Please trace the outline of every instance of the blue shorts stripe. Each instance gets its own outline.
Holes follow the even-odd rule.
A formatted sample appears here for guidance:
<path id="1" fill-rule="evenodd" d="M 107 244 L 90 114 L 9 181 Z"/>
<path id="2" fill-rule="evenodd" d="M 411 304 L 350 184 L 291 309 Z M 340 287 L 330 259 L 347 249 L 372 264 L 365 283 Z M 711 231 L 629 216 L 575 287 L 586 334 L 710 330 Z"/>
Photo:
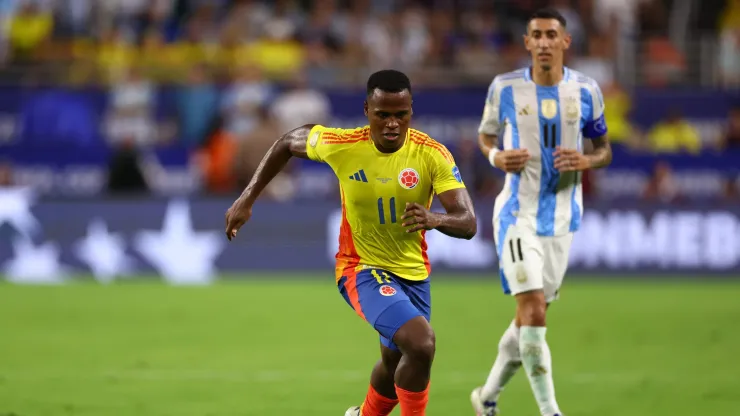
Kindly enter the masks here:
<path id="1" fill-rule="evenodd" d="M 508 221 L 501 221 L 497 238 L 497 253 L 499 261 L 499 271 L 502 289 L 505 294 L 510 294 L 511 292 L 508 282 L 504 273 L 502 262 L 502 258 L 504 250 L 505 242 L 504 240 L 509 227 L 514 224 Z"/>

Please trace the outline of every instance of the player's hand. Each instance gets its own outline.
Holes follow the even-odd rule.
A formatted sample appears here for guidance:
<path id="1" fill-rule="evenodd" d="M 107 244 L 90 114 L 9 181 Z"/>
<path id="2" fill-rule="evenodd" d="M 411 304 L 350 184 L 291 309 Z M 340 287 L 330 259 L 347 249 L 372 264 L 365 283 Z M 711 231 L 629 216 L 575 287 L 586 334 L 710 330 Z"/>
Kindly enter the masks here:
<path id="1" fill-rule="evenodd" d="M 578 171 L 582 171 L 590 168 L 591 164 L 589 158 L 577 150 L 573 149 L 562 148 L 558 146 L 554 154 L 554 167 L 561 172 Z"/>
<path id="2" fill-rule="evenodd" d="M 525 167 L 526 163 L 531 157 L 527 149 L 512 149 L 510 150 L 505 150 L 497 152 L 494 158 L 494 163 L 496 167 L 508 173 L 513 173 L 520 172 Z"/>
<path id="3" fill-rule="evenodd" d="M 423 230 L 430 230 L 436 228 L 439 224 L 439 222 L 434 214 L 423 206 L 417 203 L 406 203 L 405 211 L 401 218 L 403 227 L 407 227 L 406 233 L 411 233 Z"/>
<path id="4" fill-rule="evenodd" d="M 252 212 L 252 206 L 242 201 L 241 199 L 237 199 L 227 211 L 226 214 L 226 236 L 230 242 L 236 235 L 239 229 L 251 218 Z"/>

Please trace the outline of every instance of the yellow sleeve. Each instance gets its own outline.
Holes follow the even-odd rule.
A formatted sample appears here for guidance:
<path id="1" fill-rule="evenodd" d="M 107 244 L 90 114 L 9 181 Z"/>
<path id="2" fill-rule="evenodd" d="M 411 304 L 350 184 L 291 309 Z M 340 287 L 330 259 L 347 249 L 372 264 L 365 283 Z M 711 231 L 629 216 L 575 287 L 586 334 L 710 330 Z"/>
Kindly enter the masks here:
<path id="1" fill-rule="evenodd" d="M 315 125 L 311 130 L 307 138 L 307 154 L 310 159 L 317 162 L 330 164 L 329 158 L 331 154 L 336 152 L 340 146 L 337 145 L 344 141 L 344 129 L 332 128 L 320 125 Z"/>
<path id="2" fill-rule="evenodd" d="M 308 157 L 309 159 L 317 162 L 324 163 L 324 158 L 326 151 L 326 146 L 321 143 L 321 137 L 322 133 L 326 128 L 320 125 L 315 125 L 311 130 L 307 138 L 306 148 Z"/>
<path id="3" fill-rule="evenodd" d="M 327 127 L 322 125 L 315 125 L 308 134 L 306 147 L 308 158 L 314 161 L 331 165 L 341 159 L 342 151 L 357 142 L 366 140 L 368 129 L 364 128 L 347 129 Z"/>
<path id="4" fill-rule="evenodd" d="M 459 169 L 456 165 L 454 158 L 445 146 L 439 144 L 440 148 L 431 150 L 432 160 L 432 174 L 434 193 L 439 194 L 454 189 L 465 188 Z"/>

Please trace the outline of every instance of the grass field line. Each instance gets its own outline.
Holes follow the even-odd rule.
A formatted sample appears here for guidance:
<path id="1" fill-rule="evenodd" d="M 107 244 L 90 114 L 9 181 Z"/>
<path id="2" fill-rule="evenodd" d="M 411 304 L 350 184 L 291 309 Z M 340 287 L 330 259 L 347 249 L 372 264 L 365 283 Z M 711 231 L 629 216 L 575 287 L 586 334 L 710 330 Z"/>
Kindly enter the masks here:
<path id="1" fill-rule="evenodd" d="M 0 371 L 0 383 L 51 381 L 143 381 L 160 382 L 201 381 L 262 384 L 267 383 L 308 382 L 326 381 L 337 382 L 361 382 L 369 379 L 369 371 L 349 370 L 321 370 L 297 371 L 285 370 L 227 371 L 205 370 L 175 370 L 121 370 L 62 372 L 28 371 Z M 674 374 L 650 374 L 634 372 L 584 373 L 556 374 L 554 379 L 575 384 L 605 383 L 626 384 L 638 384 L 644 382 L 667 384 L 696 383 L 696 378 L 687 379 Z M 432 378 L 443 379 L 445 383 L 458 384 L 484 383 L 488 369 L 484 369 L 478 372 L 464 371 L 439 371 L 433 372 Z"/>

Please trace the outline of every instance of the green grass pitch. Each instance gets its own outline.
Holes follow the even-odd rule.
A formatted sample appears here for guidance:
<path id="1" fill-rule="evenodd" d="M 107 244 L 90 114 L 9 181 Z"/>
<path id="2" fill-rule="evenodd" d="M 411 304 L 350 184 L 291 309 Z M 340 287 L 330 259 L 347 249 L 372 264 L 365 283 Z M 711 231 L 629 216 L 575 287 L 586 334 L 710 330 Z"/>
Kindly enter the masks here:
<path id="1" fill-rule="evenodd" d="M 102 286 L 86 283 L 55 287 L 24 287 L 0 284 L 0 415 L 168 416 L 267 415 L 340 416 L 364 397 L 370 370 L 378 356 L 378 341 L 374 331 L 350 310 L 335 289 L 331 277 L 304 281 L 284 276 L 264 276 L 258 280 L 241 283 L 224 282 L 210 287 L 169 287 L 162 284 L 141 282 Z M 554 375 L 559 402 L 568 416 L 623 416 L 723 415 L 734 414 L 740 406 L 740 284 L 669 282 L 588 283 L 585 279 L 568 282 L 550 313 L 548 338 L 554 357 Z M 474 415 L 467 400 L 471 389 L 484 381 L 496 353 L 498 338 L 511 319 L 514 301 L 500 293 L 497 282 L 447 278 L 433 283 L 433 322 L 438 340 L 428 416 Z M 538 413 L 524 374 L 519 372 L 501 398 L 503 416 L 532 416 Z"/>

